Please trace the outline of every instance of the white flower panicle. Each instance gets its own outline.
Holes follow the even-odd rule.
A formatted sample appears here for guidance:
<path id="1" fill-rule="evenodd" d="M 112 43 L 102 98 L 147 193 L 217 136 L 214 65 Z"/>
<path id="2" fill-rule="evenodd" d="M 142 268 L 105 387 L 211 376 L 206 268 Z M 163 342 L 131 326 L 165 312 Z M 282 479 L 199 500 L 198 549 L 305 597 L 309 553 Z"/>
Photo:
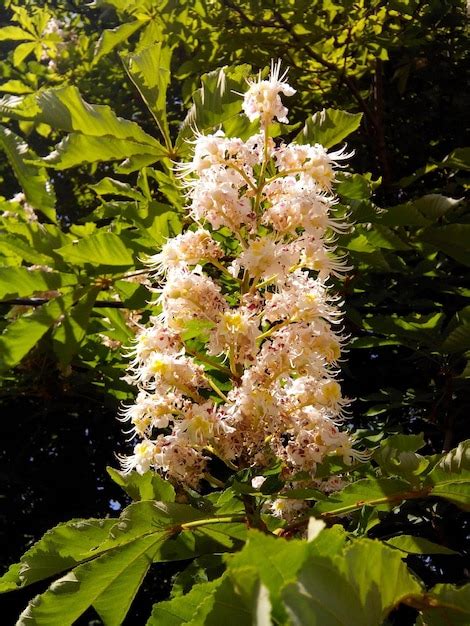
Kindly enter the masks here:
<path id="1" fill-rule="evenodd" d="M 208 475 L 212 458 L 218 457 L 233 469 L 251 467 L 258 475 L 252 485 L 261 486 L 263 469 L 281 461 L 283 478 L 291 482 L 300 471 L 310 477 L 310 486 L 320 484 L 315 476 L 317 465 L 330 455 L 341 455 L 346 463 L 362 459 L 347 431 L 340 429 L 349 405 L 336 379 L 345 337 L 341 334 L 341 300 L 331 292 L 330 276 L 341 278 L 346 268 L 344 258 L 335 255 L 334 237 L 348 226 L 331 215 L 336 201 L 332 189 L 338 160 L 348 157 L 343 150 L 329 154 L 322 146 L 278 143 L 269 135 L 272 121 L 287 122 L 287 110 L 279 97 L 295 94 L 278 63 L 272 65 L 270 79 L 250 81 L 242 109 L 251 121 L 259 119 L 261 132 L 245 140 L 226 137 L 223 131 L 195 137 L 193 161 L 178 167 L 186 188 L 189 214 L 195 222 L 184 233 L 168 240 L 159 252 L 148 259 L 150 270 L 163 284 L 155 290 L 160 311 L 139 332 L 129 354 L 131 358 L 127 380 L 139 389 L 135 402 L 121 411 L 121 420 L 129 422 L 128 435 L 139 440 L 132 455 L 121 460 L 124 468 L 142 473 L 152 468 L 174 482 L 196 488 Z M 274 515 L 289 515 L 303 507 L 283 498 L 270 505 Z M 324 486 L 332 491 L 340 479 Z"/>

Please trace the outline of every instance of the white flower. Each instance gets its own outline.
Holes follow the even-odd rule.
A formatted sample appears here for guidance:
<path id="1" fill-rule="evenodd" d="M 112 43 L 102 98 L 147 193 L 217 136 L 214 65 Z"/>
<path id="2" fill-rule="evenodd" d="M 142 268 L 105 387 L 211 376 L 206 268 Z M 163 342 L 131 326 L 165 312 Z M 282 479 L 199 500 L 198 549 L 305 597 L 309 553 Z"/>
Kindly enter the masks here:
<path id="1" fill-rule="evenodd" d="M 228 227 L 232 232 L 237 233 L 242 226 L 247 225 L 250 229 L 255 224 L 255 218 L 250 199 L 242 194 L 241 190 L 247 183 L 240 174 L 233 169 L 220 167 L 208 170 L 205 176 L 196 181 L 190 195 L 192 200 L 191 207 L 191 215 L 196 222 L 208 221 L 214 229 L 219 229 L 224 226 Z"/>
<path id="2" fill-rule="evenodd" d="M 161 251 L 147 259 L 146 264 L 155 269 L 157 273 L 164 274 L 173 269 L 184 269 L 188 266 L 197 265 L 202 261 L 217 260 L 223 256 L 223 252 L 219 244 L 213 239 L 208 231 L 204 229 L 199 229 L 195 231 L 189 230 L 185 233 L 168 240 L 163 246 Z"/>
<path id="3" fill-rule="evenodd" d="M 252 278 L 265 280 L 270 279 L 276 279 L 281 280 L 299 260 L 299 253 L 295 246 L 281 242 L 277 242 L 271 237 L 262 237 L 252 241 L 247 249 L 243 251 L 231 265 L 229 271 L 235 276 L 239 275 L 240 268 L 246 269 Z"/>
<path id="4" fill-rule="evenodd" d="M 148 259 L 152 274 L 162 280 L 157 304 L 162 311 L 140 330 L 128 355 L 132 358 L 126 380 L 139 389 L 135 402 L 121 410 L 121 420 L 129 422 L 128 436 L 142 438 L 131 456 L 122 460 L 124 469 L 144 472 L 152 468 L 171 481 L 197 489 L 205 475 L 210 452 L 236 468 L 260 468 L 251 485 L 258 490 L 264 482 L 263 469 L 281 461 L 283 478 L 293 481 L 300 470 L 311 476 L 305 486 L 314 484 L 316 468 L 329 455 L 341 455 L 346 463 L 368 456 L 353 449 L 353 439 L 342 427 L 349 399 L 343 398 L 337 376 L 342 347 L 340 298 L 331 294 L 327 279 L 332 274 L 339 277 L 345 269 L 343 258 L 334 256 L 336 235 L 348 227 L 331 213 L 336 201 L 332 189 L 337 161 L 347 157 L 344 150 L 328 153 L 321 145 L 275 144 L 267 127 L 274 120 L 287 123 L 287 111 L 280 98 L 294 93 L 277 63 L 272 65 L 270 79 L 251 81 L 242 106 L 250 121 L 260 119 L 261 132 L 245 140 L 228 137 L 220 130 L 209 136 L 196 135 L 192 162 L 177 166 L 186 191 L 190 218 L 198 225 L 167 241 L 159 252 Z M 305 502 L 280 498 L 268 506 L 272 514 L 292 520 L 306 509 Z M 191 321 L 201 322 L 207 332 L 190 338 Z"/>
<path id="5" fill-rule="evenodd" d="M 324 283 L 318 279 L 310 277 L 307 272 L 297 270 L 286 277 L 284 281 L 277 286 L 278 291 L 266 294 L 266 305 L 264 315 L 264 319 L 271 322 L 284 319 L 294 321 L 310 322 L 322 317 L 332 323 L 336 322 L 341 316 L 341 312 L 329 302 L 330 298 Z"/>
<path id="6" fill-rule="evenodd" d="M 161 320 L 167 327 L 177 330 L 183 330 L 187 322 L 193 320 L 203 320 L 215 322 L 227 306 L 219 286 L 210 278 L 198 270 L 191 272 L 174 270 L 168 274 L 167 281 L 161 292 L 159 302 L 162 306 Z"/>
<path id="7" fill-rule="evenodd" d="M 133 455 L 126 457 L 120 457 L 121 465 L 126 473 L 130 473 L 134 468 L 139 474 L 143 474 L 148 471 L 153 464 L 154 460 L 155 444 L 146 438 L 145 440 L 137 444 L 134 449 Z"/>
<path id="8" fill-rule="evenodd" d="M 276 64 L 272 62 L 269 80 L 262 80 L 260 75 L 257 81 L 249 81 L 249 88 L 244 97 L 243 105 L 243 110 L 251 122 L 259 118 L 262 127 L 264 128 L 276 118 L 279 122 L 288 123 L 287 115 L 288 111 L 286 107 L 281 103 L 280 93 L 286 96 L 290 96 L 294 95 L 295 91 L 289 84 L 284 81 L 287 71 L 281 75 L 281 64 L 279 60 Z"/>
<path id="9" fill-rule="evenodd" d="M 251 484 L 254 489 L 259 490 L 262 486 L 266 480 L 266 477 L 262 476 L 256 476 L 251 480 Z"/>
<path id="10" fill-rule="evenodd" d="M 256 340 L 259 334 L 259 324 L 250 311 L 243 308 L 231 309 L 222 313 L 217 325 L 213 330 L 207 348 L 208 354 L 215 355 L 219 355 L 223 353 L 231 353 L 233 359 L 238 363 L 249 364 L 253 362 L 257 351 Z"/>

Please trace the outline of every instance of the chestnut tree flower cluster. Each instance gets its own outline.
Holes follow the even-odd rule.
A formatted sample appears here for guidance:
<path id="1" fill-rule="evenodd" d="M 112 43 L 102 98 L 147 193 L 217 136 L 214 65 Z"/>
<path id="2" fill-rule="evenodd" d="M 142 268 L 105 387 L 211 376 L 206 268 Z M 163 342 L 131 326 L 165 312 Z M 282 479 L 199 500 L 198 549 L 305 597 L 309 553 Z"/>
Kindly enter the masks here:
<path id="1" fill-rule="evenodd" d="M 344 150 L 329 154 L 321 145 L 286 143 L 272 137 L 275 121 L 287 123 L 287 110 L 280 98 L 295 93 L 276 63 L 268 79 L 250 80 L 242 108 L 250 122 L 259 122 L 259 132 L 245 140 L 225 136 L 224 132 L 196 136 L 192 161 L 179 167 L 187 192 L 188 208 L 192 223 L 186 231 L 170 240 L 149 261 L 156 285 L 158 312 L 137 334 L 127 379 L 139 389 L 135 402 L 122 411 L 122 419 L 129 422 L 131 439 L 139 438 L 132 455 L 121 459 L 123 468 L 143 473 L 153 469 L 171 480 L 197 489 L 202 479 L 210 477 L 210 463 L 216 456 L 232 469 L 254 468 L 254 483 L 261 485 L 263 469 L 281 462 L 285 481 L 295 481 L 298 475 L 310 477 L 311 485 L 322 485 L 315 477 L 316 467 L 329 455 L 340 455 L 347 464 L 362 455 L 354 449 L 350 434 L 341 427 L 346 405 L 337 378 L 342 345 L 340 300 L 331 290 L 329 276 L 341 277 L 345 260 L 335 256 L 334 237 L 347 226 L 333 218 L 335 165 L 346 156 Z M 275 503 L 273 511 L 285 509 L 285 504 Z"/>

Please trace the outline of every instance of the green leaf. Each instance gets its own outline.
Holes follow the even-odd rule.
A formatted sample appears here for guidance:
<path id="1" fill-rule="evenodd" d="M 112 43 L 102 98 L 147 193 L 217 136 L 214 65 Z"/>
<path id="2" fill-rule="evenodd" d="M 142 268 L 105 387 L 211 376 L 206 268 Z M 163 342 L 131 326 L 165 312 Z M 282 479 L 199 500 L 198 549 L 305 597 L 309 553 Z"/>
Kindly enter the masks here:
<path id="1" fill-rule="evenodd" d="M 18 45 L 15 49 L 13 53 L 13 63 L 16 68 L 37 48 L 39 44 L 35 41 L 33 42 L 28 42 Z"/>
<path id="2" fill-rule="evenodd" d="M 141 475 L 134 471 L 127 474 L 110 467 L 106 467 L 107 471 L 113 481 L 124 489 L 133 500 L 156 500 L 168 502 L 174 502 L 175 498 L 175 491 L 170 482 L 162 479 L 158 474 L 149 471 Z"/>
<path id="3" fill-rule="evenodd" d="M 385 540 L 386 544 L 408 554 L 457 554 L 459 553 L 439 544 L 437 544 L 424 538 L 410 535 L 399 535 Z"/>
<path id="4" fill-rule="evenodd" d="M 457 448 L 453 449 L 438 462 L 433 469 L 427 476 L 427 484 L 431 486 L 431 495 L 439 496 L 452 502 L 464 510 L 470 510 L 470 439 L 460 443 Z"/>
<path id="5" fill-rule="evenodd" d="M 53 221 L 56 221 L 55 208 L 55 194 L 51 183 L 44 167 L 40 167 L 26 162 L 26 160 L 37 160 L 37 156 L 22 139 L 4 126 L 0 125 L 0 146 L 5 152 L 17 179 L 24 191 L 27 201 L 35 208 L 41 210 L 44 215 Z"/>
<path id="6" fill-rule="evenodd" d="M 411 482 L 428 468 L 429 462 L 425 457 L 416 453 L 415 450 L 422 448 L 425 444 L 423 434 L 417 435 L 394 435 L 381 442 L 379 450 L 375 452 L 374 459 L 379 465 L 383 475 L 393 475 L 401 477 Z"/>
<path id="7" fill-rule="evenodd" d="M 443 159 L 443 160 L 439 165 L 440 167 L 453 169 L 458 170 L 470 170 L 470 147 L 464 148 L 458 148 L 453 151 Z"/>
<path id="8" fill-rule="evenodd" d="M 21 28 L 16 26 L 7 26 L 0 29 L 0 41 L 7 41 L 18 40 L 16 41 L 25 40 L 34 40 L 35 38 L 32 34 Z"/>
<path id="9" fill-rule="evenodd" d="M 201 77 L 202 86 L 193 96 L 193 104 L 186 117 L 180 129 L 176 142 L 176 148 L 181 155 L 189 152 L 187 140 L 193 138 L 195 129 L 202 134 L 207 134 L 216 130 L 224 121 L 229 120 L 240 113 L 242 106 L 242 97 L 237 93 L 244 93 L 246 86 L 246 81 L 251 69 L 247 64 L 234 67 L 224 67 L 206 74 Z"/>
<path id="10" fill-rule="evenodd" d="M 135 200 L 144 201 L 145 197 L 140 192 L 136 190 L 129 184 L 106 176 L 97 183 L 89 186 L 97 195 L 102 196 L 113 195 L 118 196 L 122 196 L 135 199 Z"/>
<path id="11" fill-rule="evenodd" d="M 154 605 L 151 616 L 147 622 L 147 626 L 178 626 L 190 623 L 197 614 L 199 608 L 214 594 L 216 590 L 223 580 L 220 578 L 213 581 L 196 584 L 186 595 L 176 597 L 170 600 L 161 602 Z"/>
<path id="12" fill-rule="evenodd" d="M 3 235 L 0 235 L 0 253 L 10 256 L 11 255 L 16 256 L 32 264 L 47 265 L 53 261 L 52 257 L 40 252 L 32 246 L 28 245 L 23 238 L 7 234 Z"/>
<path id="13" fill-rule="evenodd" d="M 361 603 L 365 608 L 369 624 L 373 626 L 377 623 L 381 623 L 388 613 L 408 596 L 421 593 L 423 589 L 421 585 L 404 564 L 400 554 L 377 540 L 360 539 L 347 546 L 344 553 L 345 559 L 345 566 L 344 571 L 357 590 Z"/>
<path id="14" fill-rule="evenodd" d="M 95 303 L 97 296 L 101 290 L 101 287 L 93 286 L 89 289 L 83 289 L 84 293 L 79 298 L 70 311 L 61 321 L 56 327 L 52 335 L 54 352 L 58 356 L 60 364 L 64 367 L 70 363 L 73 357 L 78 351 L 79 347 L 86 335 L 91 312 Z"/>
<path id="15" fill-rule="evenodd" d="M 108 54 L 117 46 L 128 39 L 131 35 L 142 27 L 145 23 L 144 21 L 137 20 L 125 23 L 113 29 L 104 30 L 101 35 L 96 45 L 93 61 L 95 64 L 104 56 Z"/>
<path id="16" fill-rule="evenodd" d="M 19 363 L 22 359 L 46 333 L 52 325 L 58 321 L 62 316 L 66 314 L 73 304 L 75 299 L 74 294 L 69 293 L 66 295 L 60 296 L 55 298 L 35 309 L 32 313 L 26 314 L 12 322 L 6 327 L 3 333 L 0 337 L 0 371 L 13 367 Z"/>
<path id="17" fill-rule="evenodd" d="M 468 477 L 455 480 L 450 480 L 444 483 L 438 484 L 432 488 L 430 495 L 438 496 L 447 500 L 455 504 L 465 511 L 470 511 L 470 476 L 466 476 Z"/>
<path id="18" fill-rule="evenodd" d="M 428 194 L 412 202 L 412 206 L 420 212 L 427 220 L 436 221 L 444 215 L 456 208 L 462 203 L 462 199 L 455 199 L 438 194 Z"/>
<path id="19" fill-rule="evenodd" d="M 166 94 L 171 79 L 170 66 L 173 49 L 169 46 L 159 42 L 135 54 L 129 55 L 123 58 L 124 64 L 129 75 L 155 119 L 167 146 L 171 144 L 166 111 Z"/>
<path id="20" fill-rule="evenodd" d="M 163 147 L 158 148 L 123 139 L 117 139 L 112 136 L 104 136 L 96 137 L 73 133 L 63 139 L 43 161 L 47 166 L 59 170 L 67 169 L 83 164 L 89 164 L 104 161 L 112 161 L 126 159 L 134 155 L 141 156 L 142 154 L 149 156 L 151 164 L 166 155 Z"/>
<path id="21" fill-rule="evenodd" d="M 330 495 L 327 500 L 318 502 L 313 509 L 313 515 L 325 518 L 346 514 L 359 509 L 365 505 L 379 507 L 385 510 L 390 510 L 404 500 L 417 497 L 424 497 L 420 492 L 414 492 L 409 483 L 398 479 L 387 478 L 379 479 L 362 479 L 350 484 L 341 491 Z"/>
<path id="22" fill-rule="evenodd" d="M 376 224 L 369 230 L 364 230 L 363 233 L 370 245 L 375 248 L 390 249 L 388 250 L 400 251 L 409 250 L 412 248 L 389 228 L 380 224 Z M 361 232 L 361 229 L 357 228 L 357 232 Z"/>
<path id="23" fill-rule="evenodd" d="M 190 622 L 191 626 L 218 626 L 222 623 L 227 626 L 271 626 L 272 622 L 270 618 L 271 610 L 269 591 L 264 585 L 260 583 L 256 566 L 247 566 L 242 568 L 234 568 L 230 567 L 220 584 L 215 588 L 214 592 L 200 607 L 194 618 Z"/>
<path id="24" fill-rule="evenodd" d="M 429 477 L 433 482 L 444 480 L 451 474 L 467 475 L 470 471 L 470 439 L 463 441 L 456 447 L 443 456 L 435 466 Z"/>
<path id="25" fill-rule="evenodd" d="M 162 148 L 161 144 L 153 137 L 144 132 L 137 123 L 118 117 L 108 105 L 91 105 L 83 100 L 77 88 L 72 86 L 66 86 L 41 93 L 37 98 L 37 102 L 41 109 L 41 113 L 36 116 L 41 122 L 48 124 L 54 128 L 73 133 L 78 133 L 93 137 L 112 137 L 116 139 L 129 140 L 158 149 Z"/>
<path id="26" fill-rule="evenodd" d="M 294 579 L 296 574 L 308 556 L 311 544 L 298 540 L 287 540 L 266 535 L 256 531 L 249 531 L 244 549 L 234 555 L 229 562 L 229 569 L 232 570 L 256 565 L 261 581 L 269 590 L 272 607 L 273 618 L 278 620 L 282 623 L 285 618 L 285 614 L 280 597 L 280 590 L 285 584 Z"/>
<path id="27" fill-rule="evenodd" d="M 470 239 L 470 224 L 450 224 L 445 226 L 425 228 L 419 235 L 419 240 L 430 244 L 450 257 L 467 266 L 470 266 L 470 252 L 468 248 L 468 242 Z"/>
<path id="28" fill-rule="evenodd" d="M 125 245 L 121 237 L 113 233 L 100 231 L 100 232 L 58 249 L 57 253 L 62 256 L 65 261 L 75 263 L 82 264 L 89 263 L 95 265 L 121 266 L 130 267 L 134 265 L 133 257 L 131 252 Z"/>
<path id="29" fill-rule="evenodd" d="M 403 562 L 399 553 L 380 542 L 366 539 L 360 539 L 350 544 L 341 555 L 328 559 L 314 556 L 307 560 L 299 573 L 298 581 L 287 586 L 282 595 L 294 626 L 375 626 L 382 623 L 391 610 L 407 597 L 421 593 L 422 587 L 413 577 Z"/>
<path id="30" fill-rule="evenodd" d="M 120 626 L 139 587 L 152 562 L 159 543 L 165 539 L 165 532 L 156 532 L 109 552 L 88 563 L 80 565 L 63 577 L 53 583 L 45 593 L 34 598 L 19 617 L 18 626 L 25 626 L 34 623 L 52 626 L 68 626 L 73 624 L 92 604 L 107 626 Z"/>
<path id="31" fill-rule="evenodd" d="M 470 622 L 470 583 L 460 587 L 448 584 L 437 584 L 428 594 L 426 600 L 429 608 L 424 609 L 417 623 L 420 626 L 441 626 L 445 624 L 447 626 L 467 626 Z"/>
<path id="32" fill-rule="evenodd" d="M 148 218 L 151 220 L 149 224 L 144 226 L 148 234 L 154 241 L 156 246 L 162 246 L 170 237 L 174 237 L 182 231 L 182 223 L 178 214 L 167 205 L 154 201 L 150 201 L 148 209 Z"/>
<path id="33" fill-rule="evenodd" d="M 399 434 L 391 435 L 381 442 L 381 448 L 387 447 L 395 449 L 401 452 L 414 452 L 422 448 L 426 445 L 423 433 L 409 435 Z"/>
<path id="34" fill-rule="evenodd" d="M 25 267 L 11 267 L 7 268 L 0 268 L 0 299 L 4 299 L 22 297 L 31 295 L 35 293 L 59 289 L 61 287 L 76 284 L 77 280 L 76 276 L 70 274 L 55 272 L 49 272 L 38 270 L 31 270 Z"/>
<path id="35" fill-rule="evenodd" d="M 282 592 L 282 595 L 292 626 L 345 626 L 368 626 L 369 622 L 367 614 L 357 598 L 357 593 L 353 585 L 329 559 L 324 557 L 314 557 L 309 559 L 300 572 L 297 581 L 286 586 Z M 372 623 L 377 626 L 378 622 Z"/>
<path id="36" fill-rule="evenodd" d="M 470 307 L 466 307 L 456 313 L 446 329 L 447 335 L 441 345 L 440 350 L 445 353 L 454 353 L 463 352 L 470 349 Z"/>
<path id="37" fill-rule="evenodd" d="M 295 142 L 303 144 L 307 143 L 312 144 L 319 143 L 326 149 L 333 147 L 359 128 L 362 116 L 362 113 L 355 114 L 344 111 L 333 109 L 324 109 L 314 114 L 307 120 L 303 129 L 294 139 Z"/>
<path id="38" fill-rule="evenodd" d="M 28 585 L 61 572 L 74 566 L 82 560 L 89 558 L 88 553 L 106 539 L 112 526 L 116 523 L 113 519 L 79 519 L 69 521 L 59 525 L 49 531 L 22 556 L 19 563 L 11 566 L 7 573 L 0 578 L 0 593 Z"/>

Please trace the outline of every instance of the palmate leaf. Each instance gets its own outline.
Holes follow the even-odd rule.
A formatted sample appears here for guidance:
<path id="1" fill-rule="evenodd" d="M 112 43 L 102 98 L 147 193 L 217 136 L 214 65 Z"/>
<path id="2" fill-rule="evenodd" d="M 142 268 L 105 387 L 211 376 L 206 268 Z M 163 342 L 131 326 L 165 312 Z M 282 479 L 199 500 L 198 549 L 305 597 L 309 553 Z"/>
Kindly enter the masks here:
<path id="1" fill-rule="evenodd" d="M 308 118 L 302 131 L 295 137 L 294 142 L 302 144 L 313 144 L 318 143 L 328 149 L 339 143 L 358 128 L 362 117 L 362 113 L 356 113 L 356 114 L 334 109 L 323 109 Z"/>
<path id="2" fill-rule="evenodd" d="M 33 623 L 54 626 L 67 626 L 73 624 L 80 615 L 93 605 L 107 626 L 117 626 L 121 624 L 142 581 L 152 562 L 159 544 L 165 540 L 166 536 L 164 530 L 139 539 L 105 554 L 90 562 L 78 566 L 72 571 L 52 584 L 44 594 L 35 597 L 19 617 L 17 626 L 21 626 Z"/>
<path id="3" fill-rule="evenodd" d="M 5 153 L 13 169 L 17 179 L 24 191 L 27 201 L 35 208 L 41 210 L 44 215 L 54 222 L 56 220 L 55 207 L 56 198 L 52 184 L 47 175 L 45 168 L 28 162 L 38 158 L 35 154 L 22 139 L 4 126 L 0 125 L 0 147 Z"/>
<path id="4" fill-rule="evenodd" d="M 206 519 L 204 513 L 188 505 L 153 501 L 138 502 L 126 508 L 118 520 L 107 520 L 100 526 L 96 520 L 80 520 L 60 526 L 50 532 L 24 556 L 21 563 L 13 566 L 0 581 L 0 590 L 5 591 L 45 578 L 75 566 L 73 570 L 52 584 L 46 592 L 33 599 L 20 617 L 18 624 L 44 623 L 65 626 L 72 623 L 89 607 L 93 605 L 105 624 L 113 626 L 121 624 L 136 593 L 152 562 L 187 559 L 206 553 L 223 552 L 234 547 L 232 538 L 234 523 L 226 524 L 224 519 L 214 518 Z M 216 526 L 229 528 L 217 533 Z"/>

